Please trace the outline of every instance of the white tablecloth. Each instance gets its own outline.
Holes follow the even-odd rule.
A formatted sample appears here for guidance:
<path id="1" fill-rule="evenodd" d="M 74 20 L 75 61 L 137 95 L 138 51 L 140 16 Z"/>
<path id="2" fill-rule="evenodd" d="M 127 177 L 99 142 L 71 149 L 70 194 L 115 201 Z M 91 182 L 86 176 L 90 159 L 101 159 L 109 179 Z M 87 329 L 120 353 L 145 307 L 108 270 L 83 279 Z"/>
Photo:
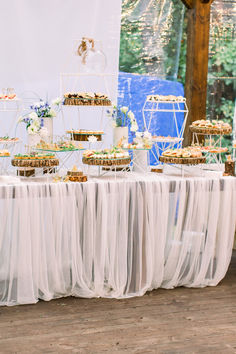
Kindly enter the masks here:
<path id="1" fill-rule="evenodd" d="M 71 295 L 85 297 L 111 297 L 120 298 L 142 295 L 148 290 L 160 287 L 171 288 L 178 286 L 200 287 L 217 285 L 226 273 L 231 256 L 236 220 L 236 178 L 172 178 L 150 174 L 146 176 L 133 176 L 122 178 L 93 180 L 86 183 L 29 183 L 0 184 L 0 305 L 35 303 L 39 299 L 49 300 L 58 297 Z"/>

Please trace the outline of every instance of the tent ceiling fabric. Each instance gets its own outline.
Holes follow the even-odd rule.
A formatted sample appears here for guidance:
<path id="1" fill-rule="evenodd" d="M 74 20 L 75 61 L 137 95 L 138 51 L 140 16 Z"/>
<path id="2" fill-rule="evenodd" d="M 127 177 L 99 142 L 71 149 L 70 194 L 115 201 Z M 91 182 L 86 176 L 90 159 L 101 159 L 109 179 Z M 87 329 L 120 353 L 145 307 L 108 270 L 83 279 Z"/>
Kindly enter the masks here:
<path id="1" fill-rule="evenodd" d="M 172 0 L 124 0 L 122 4 L 121 39 L 121 49 L 124 49 L 124 53 L 121 53 L 121 62 L 120 67 L 121 71 L 126 71 L 127 63 L 130 59 L 129 52 L 133 54 L 130 66 L 130 72 L 144 74 L 149 74 L 157 76 L 160 78 L 166 78 L 177 79 L 179 55 L 179 49 L 182 32 L 182 27 L 184 10 L 184 6 L 180 1 Z M 130 47 L 126 42 L 127 37 L 130 41 Z"/>
<path id="2" fill-rule="evenodd" d="M 50 101 L 59 95 L 60 73 L 77 73 L 79 69 L 79 57 L 75 55 L 75 39 L 79 40 L 84 36 L 93 38 L 101 42 L 103 51 L 107 59 L 106 73 L 113 74 L 112 78 L 109 82 L 109 94 L 114 101 L 117 94 L 117 82 L 119 62 L 120 27 L 121 11 L 121 0 L 110 1 L 104 0 L 69 0 L 65 1 L 51 0 L 13 0 L 9 2 L 0 1 L 0 29 L 1 33 L 0 40 L 1 53 L 0 60 L 0 89 L 10 87 L 14 88 L 19 97 L 27 98 L 35 93 L 33 99 L 38 100 L 37 96 Z M 93 80 L 93 84 L 87 88 L 87 80 L 80 77 L 76 85 L 72 78 L 68 90 L 89 91 L 98 90 L 96 77 Z M 0 130 L 0 134 L 10 134 L 10 121 L 6 115 Z M 54 134 L 64 135 L 64 128 L 62 120 L 58 119 L 54 126 Z M 24 139 L 25 127 L 18 126 L 17 135 Z M 93 116 L 91 126 L 96 127 L 97 117 Z"/>
<path id="3" fill-rule="evenodd" d="M 9 2 L 0 1 L 0 29 L 1 33 L 0 42 L 1 49 L 0 66 L 1 87 L 13 87 L 19 92 L 26 90 L 36 90 L 41 96 L 47 93 L 51 96 L 57 94 L 59 90 L 59 72 L 78 72 L 77 62 L 78 58 L 73 53 L 73 39 L 79 39 L 83 36 L 91 37 L 102 41 L 103 49 L 109 61 L 106 70 L 117 75 L 118 71 L 121 9 L 121 0 L 112 1 L 102 0 L 69 0 L 65 1 L 51 0 L 13 0 Z"/>

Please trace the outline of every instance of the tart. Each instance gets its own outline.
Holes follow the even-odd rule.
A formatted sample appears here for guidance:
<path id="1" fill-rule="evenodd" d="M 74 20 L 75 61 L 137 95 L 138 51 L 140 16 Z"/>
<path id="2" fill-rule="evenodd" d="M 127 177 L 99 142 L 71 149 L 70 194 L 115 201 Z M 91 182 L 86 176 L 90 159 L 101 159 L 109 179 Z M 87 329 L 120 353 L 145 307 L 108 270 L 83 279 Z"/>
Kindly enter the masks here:
<path id="1" fill-rule="evenodd" d="M 203 163 L 205 163 L 206 159 L 205 156 L 204 158 L 200 149 L 195 147 L 186 147 L 188 148 L 176 149 L 169 149 L 163 152 L 159 159 L 160 161 L 164 163 L 181 164 L 188 164 L 193 165 Z"/>
<path id="2" fill-rule="evenodd" d="M 152 137 L 154 142 L 158 142 L 162 143 L 160 142 L 173 143 L 178 143 L 184 140 L 183 139 L 183 138 L 178 137 L 164 136 L 154 136 Z"/>
<path id="3" fill-rule="evenodd" d="M 64 94 L 64 99 L 63 104 L 66 105 L 79 105 L 98 106 L 109 106 L 111 105 L 111 101 L 106 94 L 96 93 L 76 92 L 69 92 Z"/>
<path id="4" fill-rule="evenodd" d="M 4 149 L 2 150 L 0 150 L 0 157 L 6 157 L 10 156 L 10 152 L 8 150 Z"/>
<path id="5" fill-rule="evenodd" d="M 3 136 L 5 137 L 0 137 L 0 143 L 14 143 L 20 141 L 18 140 L 20 139 L 15 137 L 11 138 L 8 136 Z"/>
<path id="6" fill-rule="evenodd" d="M 168 95 L 149 95 L 147 98 L 148 101 L 155 102 L 155 101 L 162 102 L 160 101 L 167 102 L 185 102 L 186 100 L 187 99 L 182 96 Z"/>
<path id="7" fill-rule="evenodd" d="M 89 139 L 92 135 L 93 136 L 98 140 L 96 141 L 101 141 L 102 139 L 102 135 L 105 133 L 102 131 L 84 130 L 69 130 L 65 132 L 71 135 L 71 140 L 80 141 L 89 141 Z"/>
<path id="8" fill-rule="evenodd" d="M 60 151 L 76 151 L 80 149 L 83 149 L 82 145 L 80 143 L 78 146 L 73 143 L 74 142 L 68 141 L 63 141 L 59 143 L 47 143 L 43 141 L 39 141 L 41 142 L 36 145 L 36 149 L 40 150 L 49 151 L 59 152 Z"/>
<path id="9" fill-rule="evenodd" d="M 86 182 L 87 180 L 87 176 L 83 174 L 83 172 L 82 171 L 78 171 L 77 167 L 75 165 L 72 169 L 72 170 L 67 171 L 67 178 L 72 182 Z"/>
<path id="10" fill-rule="evenodd" d="M 57 166 L 59 165 L 59 161 L 55 156 L 54 154 L 49 153 L 47 154 L 34 153 L 30 154 L 19 154 L 15 155 L 11 162 L 13 166 L 20 167 L 28 167 L 37 168 L 50 167 Z"/>
<path id="11" fill-rule="evenodd" d="M 231 124 L 226 123 L 221 120 L 211 120 L 213 121 L 207 120 L 198 120 L 193 122 L 190 126 L 190 130 L 191 132 L 205 135 L 224 135 L 231 134 L 233 128 L 229 125 Z"/>
<path id="12" fill-rule="evenodd" d="M 111 149 L 99 150 L 86 150 L 83 155 L 83 159 L 82 160 L 84 164 L 93 165 L 109 166 L 128 165 L 131 161 L 131 159 L 129 153 L 117 147 L 115 147 Z"/>

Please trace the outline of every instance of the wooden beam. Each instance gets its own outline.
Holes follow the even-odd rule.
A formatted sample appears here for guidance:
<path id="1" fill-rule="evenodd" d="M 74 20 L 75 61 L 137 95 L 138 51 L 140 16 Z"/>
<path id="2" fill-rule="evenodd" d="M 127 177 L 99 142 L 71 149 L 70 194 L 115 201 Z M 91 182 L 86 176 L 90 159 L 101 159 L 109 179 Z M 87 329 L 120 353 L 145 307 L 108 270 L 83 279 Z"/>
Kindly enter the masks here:
<path id="1" fill-rule="evenodd" d="M 210 32 L 210 3 L 202 3 L 207 0 L 194 0 L 193 8 L 187 10 L 188 21 L 187 36 L 187 50 L 186 67 L 185 90 L 185 96 L 187 100 L 187 104 L 189 109 L 189 114 L 184 135 L 184 146 L 191 144 L 192 138 L 188 128 L 193 121 L 200 119 L 206 119 L 207 82 L 208 64 L 209 30 Z"/>
<path id="2" fill-rule="evenodd" d="M 181 0 L 185 6 L 189 9 L 193 8 L 193 4 L 194 4 L 193 0 Z"/>

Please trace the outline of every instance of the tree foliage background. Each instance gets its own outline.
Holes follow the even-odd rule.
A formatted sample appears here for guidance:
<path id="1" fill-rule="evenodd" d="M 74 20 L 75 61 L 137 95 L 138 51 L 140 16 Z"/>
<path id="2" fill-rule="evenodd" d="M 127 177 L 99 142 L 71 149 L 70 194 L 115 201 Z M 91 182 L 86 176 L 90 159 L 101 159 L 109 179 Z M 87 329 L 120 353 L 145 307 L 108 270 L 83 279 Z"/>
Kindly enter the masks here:
<path id="1" fill-rule="evenodd" d="M 236 73 L 236 20 L 235 16 L 236 10 L 236 1 L 232 1 L 230 4 L 221 0 L 215 0 L 212 7 L 210 40 L 209 53 L 208 97 L 207 106 L 207 118 L 212 119 L 221 119 L 232 124 L 233 120 L 235 100 L 235 91 L 236 85 L 235 81 Z M 170 25 L 168 28 L 169 34 L 162 46 L 162 55 L 163 63 L 156 63 L 162 66 L 162 70 L 156 73 L 157 76 L 172 80 L 177 80 L 185 85 L 185 79 L 187 36 L 187 21 L 186 12 L 180 0 L 169 0 L 172 7 L 171 16 L 169 20 Z M 147 60 L 154 62 L 157 60 L 155 56 L 151 56 L 147 59 L 147 55 L 143 55 L 145 52 L 143 37 L 143 24 L 142 19 L 137 18 L 130 22 L 128 16 L 122 16 L 120 50 L 120 71 L 141 74 L 155 74 L 150 70 L 150 62 L 147 66 Z M 232 137 L 228 136 L 223 138 L 223 145 L 228 147 L 230 153 L 232 150 Z M 134 6 L 135 0 L 125 0 L 125 6 L 122 13 L 125 13 L 130 5 Z M 146 28 L 146 33 L 151 36 L 155 28 Z"/>

